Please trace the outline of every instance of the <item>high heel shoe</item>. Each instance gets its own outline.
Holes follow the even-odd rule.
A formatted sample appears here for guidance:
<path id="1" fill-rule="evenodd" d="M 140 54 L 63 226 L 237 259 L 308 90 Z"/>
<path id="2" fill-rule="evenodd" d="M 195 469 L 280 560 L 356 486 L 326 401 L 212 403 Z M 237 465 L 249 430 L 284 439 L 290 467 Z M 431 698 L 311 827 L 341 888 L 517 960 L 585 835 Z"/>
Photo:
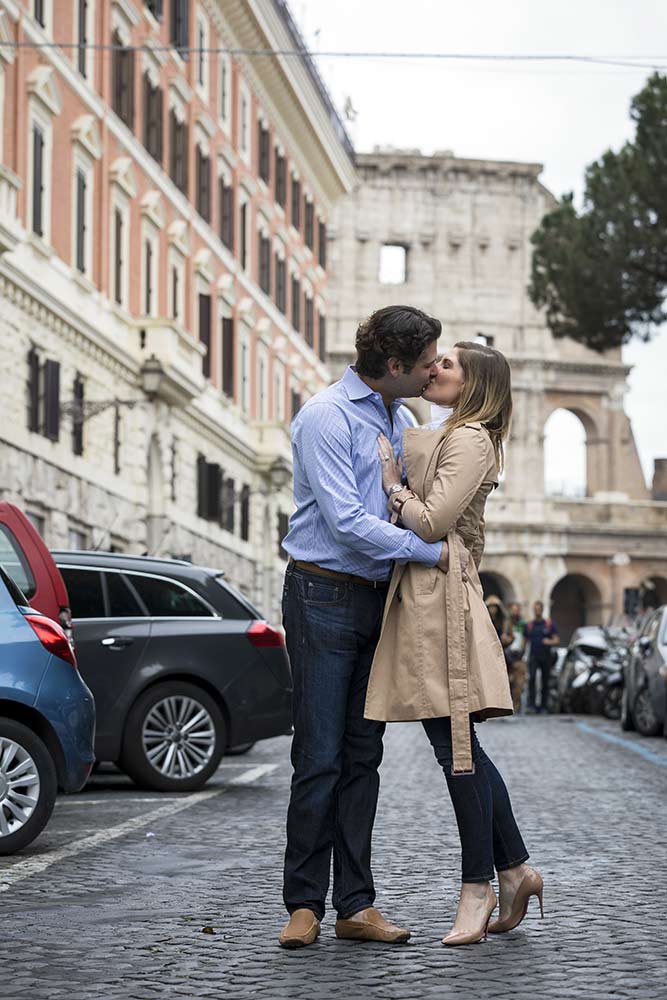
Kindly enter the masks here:
<path id="1" fill-rule="evenodd" d="M 542 918 L 544 917 L 543 900 L 543 879 L 537 871 L 530 869 L 520 883 L 513 900 L 510 915 L 503 919 L 496 920 L 488 926 L 488 933 L 495 934 L 510 931 L 520 924 L 526 915 L 530 897 L 535 895 L 538 899 Z"/>
<path id="2" fill-rule="evenodd" d="M 497 904 L 497 898 L 493 887 L 489 886 L 490 894 L 485 912 L 484 917 L 479 927 L 474 932 L 451 932 L 442 939 L 443 944 L 449 946 L 455 946 L 473 944 L 486 940 L 491 915 Z"/>

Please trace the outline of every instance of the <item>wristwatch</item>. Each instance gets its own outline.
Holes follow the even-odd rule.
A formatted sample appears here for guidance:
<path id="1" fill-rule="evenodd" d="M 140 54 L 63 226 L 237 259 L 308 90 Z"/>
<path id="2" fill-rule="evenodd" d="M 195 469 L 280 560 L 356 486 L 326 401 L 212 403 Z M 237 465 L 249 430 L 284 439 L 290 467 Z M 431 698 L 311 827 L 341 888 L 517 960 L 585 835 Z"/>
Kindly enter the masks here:
<path id="1" fill-rule="evenodd" d="M 388 496 L 390 497 L 395 494 L 402 491 L 404 487 L 399 483 L 395 483 L 389 488 L 388 492 Z"/>

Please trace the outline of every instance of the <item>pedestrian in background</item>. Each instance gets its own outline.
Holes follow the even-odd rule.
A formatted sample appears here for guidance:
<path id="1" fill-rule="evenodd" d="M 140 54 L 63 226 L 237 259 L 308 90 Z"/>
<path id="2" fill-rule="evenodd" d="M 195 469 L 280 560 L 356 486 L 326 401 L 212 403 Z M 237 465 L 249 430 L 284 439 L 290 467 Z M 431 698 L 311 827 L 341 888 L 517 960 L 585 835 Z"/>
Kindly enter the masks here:
<path id="1" fill-rule="evenodd" d="M 528 667 L 524 657 L 526 621 L 521 617 L 521 605 L 517 602 L 512 602 L 509 607 L 510 626 L 512 633 L 512 641 L 507 650 L 509 680 L 515 715 L 521 712 L 522 698 L 526 683 L 528 671 Z"/>
<path id="2" fill-rule="evenodd" d="M 538 714 L 547 713 L 550 672 L 556 656 L 555 647 L 561 643 L 553 622 L 543 616 L 543 604 L 540 600 L 533 603 L 534 618 L 527 624 L 525 632 L 525 639 L 530 648 L 529 657 L 529 685 L 528 708 Z M 540 676 L 540 700 L 538 705 L 536 699 L 536 682 L 538 672 Z"/>
<path id="3" fill-rule="evenodd" d="M 509 616 L 506 609 L 500 598 L 495 595 L 491 595 L 486 600 L 486 605 L 494 628 L 497 634 L 501 644 L 509 674 L 509 658 L 508 651 L 513 639 L 513 635 Z"/>

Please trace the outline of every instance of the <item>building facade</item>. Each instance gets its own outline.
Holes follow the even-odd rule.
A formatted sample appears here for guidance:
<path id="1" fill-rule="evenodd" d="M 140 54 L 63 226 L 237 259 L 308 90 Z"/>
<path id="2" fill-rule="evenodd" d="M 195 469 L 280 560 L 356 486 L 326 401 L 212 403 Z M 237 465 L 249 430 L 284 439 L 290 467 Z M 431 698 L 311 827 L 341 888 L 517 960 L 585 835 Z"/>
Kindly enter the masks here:
<path id="1" fill-rule="evenodd" d="M 0 497 L 20 503 L 53 547 L 89 547 L 179 556 L 219 567 L 270 616 L 277 613 L 284 558 L 280 545 L 291 509 L 289 420 L 304 400 L 330 381 L 325 363 L 327 311 L 327 226 L 334 201 L 353 186 L 354 170 L 350 143 L 282 0 L 0 0 L 0 336 L 8 389 L 0 397 Z M 269 49 L 304 49 L 303 56 L 268 58 L 243 53 Z"/>
<path id="2" fill-rule="evenodd" d="M 358 320 L 382 306 L 397 302 L 416 304 L 443 321 L 443 345 L 480 338 L 505 352 L 512 366 L 515 415 L 507 455 L 507 473 L 489 502 L 483 576 L 486 591 L 528 604 L 542 598 L 566 637 L 580 623 L 605 621 L 639 588 L 655 587 L 659 601 L 667 601 L 667 504 L 657 488 L 655 500 L 646 486 L 623 402 L 628 371 L 618 350 L 599 355 L 569 340 L 555 340 L 528 298 L 532 234 L 554 199 L 539 181 L 541 165 L 460 159 L 448 152 L 423 157 L 419 152 L 390 150 L 357 155 L 357 183 L 353 192 L 337 204 L 330 228 L 329 363 L 338 375 L 354 356 L 353 341 Z M 586 430 L 586 496 L 551 496 L 544 486 L 544 427 L 552 412 L 567 409 L 578 417 Z"/>

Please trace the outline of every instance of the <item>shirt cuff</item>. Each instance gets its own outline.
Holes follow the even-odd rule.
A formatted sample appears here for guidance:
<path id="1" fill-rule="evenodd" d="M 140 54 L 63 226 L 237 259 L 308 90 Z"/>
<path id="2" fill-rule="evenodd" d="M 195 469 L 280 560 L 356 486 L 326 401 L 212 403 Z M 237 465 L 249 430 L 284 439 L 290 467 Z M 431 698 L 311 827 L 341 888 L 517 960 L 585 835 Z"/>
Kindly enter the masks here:
<path id="1" fill-rule="evenodd" d="M 414 551 L 410 561 L 416 561 L 427 565 L 433 567 L 440 561 L 443 542 L 429 543 L 425 542 L 416 535 L 414 535 L 415 541 Z"/>

